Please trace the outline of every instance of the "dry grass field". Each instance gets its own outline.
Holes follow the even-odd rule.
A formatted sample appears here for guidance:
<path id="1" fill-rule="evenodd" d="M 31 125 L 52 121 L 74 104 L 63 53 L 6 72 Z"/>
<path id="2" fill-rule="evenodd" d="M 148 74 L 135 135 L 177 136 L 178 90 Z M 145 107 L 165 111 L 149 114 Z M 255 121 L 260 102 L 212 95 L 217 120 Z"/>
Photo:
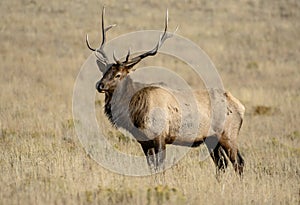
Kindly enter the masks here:
<path id="1" fill-rule="evenodd" d="M 300 204 L 300 20 L 300 2 L 296 0 L 268 0 L 210 1 L 206 0 L 164 1 L 155 0 L 145 1 L 111 1 L 79 0 L 70 1 L 20 0 L 1 0 L 0 5 L 0 54 L 1 59 L 0 78 L 0 204 L 194 204 Z M 90 53 L 85 44 L 85 34 L 89 33 L 91 44 L 96 45 L 100 37 L 99 28 L 101 7 L 106 4 L 107 21 L 119 25 L 110 32 L 108 38 L 112 39 L 121 34 L 144 29 L 161 29 L 165 9 L 169 7 L 170 28 L 180 27 L 177 33 L 190 39 L 200 46 L 210 57 L 215 64 L 227 90 L 242 101 L 246 108 L 245 120 L 239 138 L 240 148 L 246 162 L 244 177 L 241 181 L 230 167 L 218 182 L 215 176 L 215 167 L 210 159 L 199 161 L 199 148 L 191 151 L 176 165 L 165 172 L 165 176 L 132 177 L 115 174 L 103 168 L 88 156 L 76 135 L 72 118 L 72 100 L 73 88 L 77 74 Z M 118 148 L 142 154 L 138 144 L 112 129 L 109 140 Z M 158 61 L 164 58 L 158 56 Z"/>

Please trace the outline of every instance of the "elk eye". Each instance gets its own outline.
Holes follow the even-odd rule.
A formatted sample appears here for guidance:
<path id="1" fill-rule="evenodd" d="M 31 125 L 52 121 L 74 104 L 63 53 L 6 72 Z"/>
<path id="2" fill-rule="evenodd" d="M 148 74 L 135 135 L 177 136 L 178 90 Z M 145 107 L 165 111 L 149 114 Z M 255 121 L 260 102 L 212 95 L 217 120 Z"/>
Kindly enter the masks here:
<path id="1" fill-rule="evenodd" d="M 116 74 L 115 78 L 120 78 L 121 76 L 121 74 L 119 73 L 117 74 Z"/>

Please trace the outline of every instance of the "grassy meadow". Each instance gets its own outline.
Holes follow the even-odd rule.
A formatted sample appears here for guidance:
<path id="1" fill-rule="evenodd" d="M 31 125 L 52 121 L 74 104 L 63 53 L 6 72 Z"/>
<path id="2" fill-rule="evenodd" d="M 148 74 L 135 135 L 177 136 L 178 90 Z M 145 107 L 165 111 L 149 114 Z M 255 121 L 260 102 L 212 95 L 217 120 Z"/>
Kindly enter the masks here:
<path id="1" fill-rule="evenodd" d="M 300 20 L 300 2 L 296 0 L 214 1 L 203 0 L 167 1 L 111 1 L 79 0 L 72 1 L 18 0 L 1 0 L 0 5 L 0 54 L 1 59 L 0 78 L 0 204 L 179 204 L 300 204 L 300 198 Z M 215 168 L 211 159 L 199 161 L 199 148 L 192 150 L 177 164 L 162 175 L 143 177 L 130 177 L 113 173 L 97 164 L 85 151 L 76 135 L 72 115 L 72 102 L 73 88 L 77 74 L 90 53 L 85 44 L 85 34 L 89 33 L 91 45 L 97 45 L 100 38 L 100 15 L 103 4 L 106 6 L 106 22 L 119 24 L 117 28 L 111 30 L 108 35 L 108 39 L 112 39 L 122 34 L 143 29 L 162 29 L 165 8 L 169 9 L 170 30 L 179 25 L 178 34 L 190 39 L 201 47 L 210 57 L 216 66 L 226 88 L 246 106 L 245 120 L 239 138 L 240 149 L 246 163 L 244 177 L 242 182 L 230 167 L 218 182 L 215 176 Z M 137 142 L 130 140 L 108 126 L 110 141 L 115 148 L 141 155 L 142 151 Z M 103 99 L 98 93 L 96 106 L 99 113 L 98 119 L 108 124 L 102 113 Z M 163 56 L 158 56 L 144 61 L 149 63 L 154 62 L 166 66 Z M 169 63 L 181 72 L 180 63 L 171 58 Z"/>

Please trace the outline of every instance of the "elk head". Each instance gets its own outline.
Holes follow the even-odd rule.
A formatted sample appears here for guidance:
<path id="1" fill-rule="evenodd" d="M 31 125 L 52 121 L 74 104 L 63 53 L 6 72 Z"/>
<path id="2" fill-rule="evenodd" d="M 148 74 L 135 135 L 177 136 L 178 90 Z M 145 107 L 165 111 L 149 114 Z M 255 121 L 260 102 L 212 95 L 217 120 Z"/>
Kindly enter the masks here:
<path id="1" fill-rule="evenodd" d="M 132 68 L 143 59 L 147 57 L 156 55 L 157 51 L 161 47 L 165 40 L 173 36 L 177 29 L 177 27 L 173 34 L 167 33 L 168 21 L 168 11 L 167 9 L 165 20 L 165 26 L 163 34 L 161 34 L 159 40 L 157 44 L 153 49 L 132 58 L 130 55 L 130 51 L 129 49 L 126 57 L 124 61 L 117 60 L 113 52 L 114 63 L 109 63 L 107 56 L 104 51 L 104 47 L 106 40 L 106 32 L 111 28 L 116 25 L 110 25 L 107 27 L 104 26 L 104 17 L 105 9 L 103 6 L 102 15 L 102 42 L 99 48 L 95 49 L 91 47 L 88 40 L 88 36 L 86 36 L 86 42 L 87 46 L 90 50 L 94 51 L 97 58 L 97 64 L 101 72 L 103 72 L 103 78 L 96 83 L 96 89 L 100 92 L 108 93 L 112 93 L 123 78 L 124 79 L 131 71 L 135 70 Z"/>

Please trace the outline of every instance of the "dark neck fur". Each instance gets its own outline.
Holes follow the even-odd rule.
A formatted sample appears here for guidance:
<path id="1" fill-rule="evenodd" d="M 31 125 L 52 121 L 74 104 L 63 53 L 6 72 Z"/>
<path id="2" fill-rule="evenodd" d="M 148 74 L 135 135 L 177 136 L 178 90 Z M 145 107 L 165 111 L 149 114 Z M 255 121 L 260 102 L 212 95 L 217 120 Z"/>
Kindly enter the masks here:
<path id="1" fill-rule="evenodd" d="M 113 125 L 116 125 L 116 123 L 114 119 L 113 120 L 112 107 L 112 101 L 115 90 L 111 90 L 113 91 L 106 92 L 105 95 L 105 102 L 104 111 L 106 115 L 110 121 Z M 128 96 L 128 92 L 132 92 L 134 89 L 133 90 L 133 86 L 134 88 L 132 79 L 129 76 L 125 78 L 120 86 L 118 93 L 121 93 L 121 95 Z M 114 103 L 122 103 L 117 101 L 116 100 L 125 100 L 126 97 L 120 96 L 118 96 L 115 100 L 115 96 L 114 98 Z"/>
<path id="2" fill-rule="evenodd" d="M 111 122 L 113 124 L 114 124 L 112 120 L 111 104 L 111 100 L 113 95 L 113 90 L 112 92 L 110 91 L 111 92 L 106 92 L 105 95 L 105 102 L 104 111 L 106 115 Z"/>

